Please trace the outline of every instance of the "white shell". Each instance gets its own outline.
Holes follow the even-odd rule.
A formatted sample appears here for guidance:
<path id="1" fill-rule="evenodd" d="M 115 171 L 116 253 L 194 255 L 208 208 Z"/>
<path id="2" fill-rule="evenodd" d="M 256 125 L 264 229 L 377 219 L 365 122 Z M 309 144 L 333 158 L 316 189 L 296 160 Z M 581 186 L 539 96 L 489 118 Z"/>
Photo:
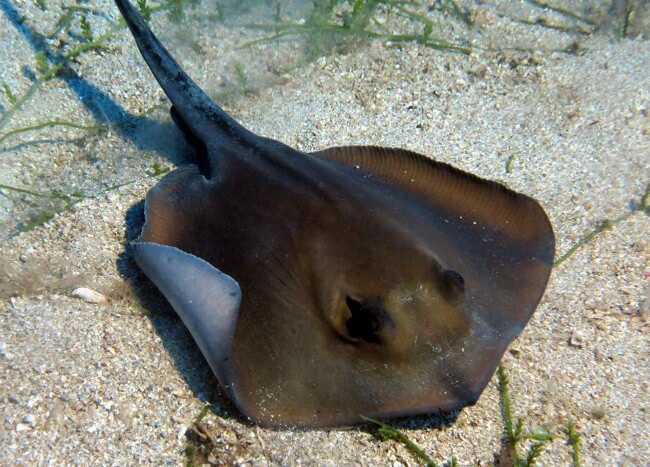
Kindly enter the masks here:
<path id="1" fill-rule="evenodd" d="M 72 296 L 80 299 L 88 303 L 104 303 L 108 301 L 108 298 L 104 295 L 98 292 L 88 288 L 81 287 L 76 289 L 72 292 Z"/>

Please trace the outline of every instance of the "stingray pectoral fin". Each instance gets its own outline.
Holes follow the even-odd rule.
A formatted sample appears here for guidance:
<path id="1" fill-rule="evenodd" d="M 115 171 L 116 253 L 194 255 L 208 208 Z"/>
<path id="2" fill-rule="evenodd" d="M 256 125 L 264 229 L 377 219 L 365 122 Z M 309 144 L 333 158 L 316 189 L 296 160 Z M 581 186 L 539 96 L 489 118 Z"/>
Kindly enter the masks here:
<path id="1" fill-rule="evenodd" d="M 374 178 L 413 196 L 440 212 L 458 213 L 492 229 L 502 232 L 508 238 L 527 245 L 530 251 L 536 258 L 548 264 L 552 263 L 554 251 L 554 234 L 546 214 L 536 201 L 529 197 L 511 190 L 496 182 L 483 179 L 447 164 L 407 150 L 370 146 L 350 146 L 346 147 L 335 147 L 313 153 L 316 157 L 369 174 Z"/>
<path id="2" fill-rule="evenodd" d="M 237 317 L 241 301 L 241 289 L 236 281 L 202 259 L 173 247 L 149 242 L 133 242 L 132 249 L 137 263 L 168 300 L 189 330 L 221 384 L 236 403 L 232 381 L 230 358 Z"/>

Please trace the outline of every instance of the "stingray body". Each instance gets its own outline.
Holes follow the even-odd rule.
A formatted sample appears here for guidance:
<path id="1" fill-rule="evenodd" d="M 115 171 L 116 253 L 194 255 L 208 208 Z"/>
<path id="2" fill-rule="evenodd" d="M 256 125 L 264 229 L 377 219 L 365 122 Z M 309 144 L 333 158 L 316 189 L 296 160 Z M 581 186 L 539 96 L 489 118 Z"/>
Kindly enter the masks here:
<path id="1" fill-rule="evenodd" d="M 193 336 L 221 384 L 243 414 L 264 425 L 306 427 L 347 425 L 364 421 L 364 417 L 383 418 L 457 409 L 475 402 L 489 380 L 508 343 L 521 332 L 541 298 L 548 279 L 554 252 L 554 234 L 544 211 L 533 199 L 409 151 L 372 147 L 339 147 L 309 155 L 246 130 L 203 93 L 166 51 L 128 1 L 116 0 L 145 60 L 172 103 L 172 118 L 196 150 L 197 164 L 171 172 L 147 193 L 144 230 L 132 247 L 136 261 L 172 304 Z"/>

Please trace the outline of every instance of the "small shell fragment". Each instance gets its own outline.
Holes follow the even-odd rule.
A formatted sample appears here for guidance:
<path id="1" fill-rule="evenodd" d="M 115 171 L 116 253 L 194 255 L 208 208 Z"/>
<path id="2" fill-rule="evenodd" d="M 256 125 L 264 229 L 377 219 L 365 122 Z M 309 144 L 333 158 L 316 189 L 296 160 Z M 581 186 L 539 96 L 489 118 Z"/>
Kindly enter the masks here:
<path id="1" fill-rule="evenodd" d="M 586 337 L 584 333 L 582 331 L 574 330 L 571 335 L 569 341 L 569 345 L 575 347 L 580 348 L 584 347 L 586 341 Z"/>
<path id="2" fill-rule="evenodd" d="M 108 301 L 108 298 L 104 295 L 98 292 L 88 288 L 81 287 L 76 289 L 72 292 L 72 296 L 80 299 L 88 303 L 104 303 Z"/>

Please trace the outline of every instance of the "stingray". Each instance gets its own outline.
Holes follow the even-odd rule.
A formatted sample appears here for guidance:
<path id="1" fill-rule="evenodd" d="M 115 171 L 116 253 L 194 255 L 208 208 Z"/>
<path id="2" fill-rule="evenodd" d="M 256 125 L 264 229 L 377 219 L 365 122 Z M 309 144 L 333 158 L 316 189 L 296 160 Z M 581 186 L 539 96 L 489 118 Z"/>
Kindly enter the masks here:
<path id="1" fill-rule="evenodd" d="M 170 172 L 146 194 L 143 233 L 131 246 L 136 263 L 165 296 L 189 330 L 226 393 L 249 420 L 267 426 L 316 427 L 352 425 L 366 420 L 451 411 L 474 404 L 488 383 L 509 342 L 521 333 L 541 298 L 549 277 L 554 253 L 554 233 L 544 210 L 530 197 L 407 150 L 378 147 L 336 147 L 308 154 L 245 129 L 207 96 L 179 66 L 127 0 L 116 0 L 146 63 L 172 103 L 171 118 L 196 152 L 196 163 Z"/>

